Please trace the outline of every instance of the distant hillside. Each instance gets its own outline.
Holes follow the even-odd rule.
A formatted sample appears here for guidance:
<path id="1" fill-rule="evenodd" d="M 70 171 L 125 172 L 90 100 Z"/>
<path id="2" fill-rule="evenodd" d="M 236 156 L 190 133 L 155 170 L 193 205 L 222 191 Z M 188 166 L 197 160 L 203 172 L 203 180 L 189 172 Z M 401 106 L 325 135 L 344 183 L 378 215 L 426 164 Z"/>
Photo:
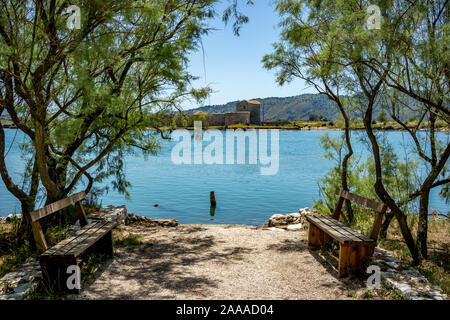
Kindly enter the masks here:
<path id="1" fill-rule="evenodd" d="M 9 115 L 7 114 L 2 114 L 4 115 L 0 115 L 0 120 L 6 120 L 11 121 L 11 119 Z"/>
<path id="2" fill-rule="evenodd" d="M 9 115 L 7 114 L 4 114 L 0 115 L 0 121 L 2 125 L 6 126 L 10 126 L 12 123 L 12 121 Z"/>
<path id="3" fill-rule="evenodd" d="M 333 102 L 330 101 L 325 95 L 315 94 L 303 94 L 298 96 L 279 98 L 281 97 L 273 97 L 261 99 L 258 98 L 254 99 L 260 101 L 264 110 L 264 116 L 265 120 L 309 120 L 310 115 L 317 115 L 330 120 L 336 120 L 339 111 Z M 206 106 L 186 111 L 192 113 L 200 110 L 207 113 L 219 113 L 232 112 L 236 110 L 236 103 L 239 101 L 233 101 L 223 105 Z"/>

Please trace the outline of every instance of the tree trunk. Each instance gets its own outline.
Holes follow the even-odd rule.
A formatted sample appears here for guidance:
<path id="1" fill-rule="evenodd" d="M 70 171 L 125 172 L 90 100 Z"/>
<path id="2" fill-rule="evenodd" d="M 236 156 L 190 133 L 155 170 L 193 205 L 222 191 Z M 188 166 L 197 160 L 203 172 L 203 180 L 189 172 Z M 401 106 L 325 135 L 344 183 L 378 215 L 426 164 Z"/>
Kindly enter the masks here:
<path id="1" fill-rule="evenodd" d="M 30 248 L 33 252 L 36 248 L 36 247 L 32 231 L 31 224 L 30 212 L 32 212 L 34 208 L 34 202 L 32 206 L 30 201 L 21 201 L 21 206 L 22 214 L 23 218 L 17 235 L 16 242 L 19 247 L 24 241 L 28 241 L 30 245 Z"/>
<path id="2" fill-rule="evenodd" d="M 390 212 L 385 215 L 385 219 L 381 227 L 379 235 L 380 239 L 384 239 L 384 241 L 387 237 L 387 231 L 393 218 L 394 218 L 394 214 L 391 212 Z"/>
<path id="3" fill-rule="evenodd" d="M 423 258 L 428 259 L 427 241 L 428 219 L 428 212 L 429 198 L 430 190 L 426 190 L 422 190 L 420 197 L 419 213 L 419 217 L 417 233 L 417 245 Z"/>
<path id="4" fill-rule="evenodd" d="M 341 177 L 342 189 L 346 191 L 350 191 L 348 184 L 348 167 L 349 161 L 352 155 L 353 155 L 353 151 L 351 143 L 350 132 L 350 122 L 349 118 L 341 101 L 339 97 L 334 95 L 328 86 L 325 86 L 329 93 L 328 95 L 331 99 L 335 101 L 343 117 L 345 126 L 344 131 L 345 139 L 347 148 L 347 152 L 343 159 L 342 164 L 342 173 Z M 354 219 L 354 216 L 350 200 L 346 200 L 345 203 L 347 215 L 346 216 L 349 224 L 353 223 Z"/>
<path id="5" fill-rule="evenodd" d="M 407 224 L 406 216 L 402 213 L 400 214 L 396 213 L 396 218 L 399 223 L 402 234 L 405 241 L 412 256 L 413 260 L 413 265 L 417 265 L 421 262 L 420 261 L 419 251 L 417 246 L 414 242 L 411 232 Z"/>
<path id="6" fill-rule="evenodd" d="M 39 185 L 39 174 L 36 161 L 35 159 L 33 166 L 30 177 L 30 188 L 28 198 L 24 200 L 21 200 L 21 208 L 23 217 L 21 226 L 20 231 L 20 237 L 19 241 L 23 241 L 25 240 L 29 241 L 32 250 L 35 250 L 36 248 L 32 231 L 30 213 L 35 209 L 35 203 Z"/>
<path id="7" fill-rule="evenodd" d="M 374 135 L 372 127 L 372 118 L 373 106 L 375 99 L 374 88 L 371 95 L 366 91 L 366 96 L 369 100 L 368 106 L 363 121 L 366 133 L 367 133 L 372 149 L 372 153 L 375 165 L 376 181 L 374 187 L 376 193 L 383 203 L 387 205 L 387 206 L 395 216 L 399 224 L 403 238 L 410 252 L 413 259 L 413 264 L 415 265 L 419 264 L 420 260 L 419 250 L 408 226 L 405 214 L 398 206 L 386 190 L 383 183 L 383 178 L 379 145 L 375 135 Z M 376 87 L 381 85 L 381 79 Z M 361 83 L 364 81 L 360 78 Z"/>

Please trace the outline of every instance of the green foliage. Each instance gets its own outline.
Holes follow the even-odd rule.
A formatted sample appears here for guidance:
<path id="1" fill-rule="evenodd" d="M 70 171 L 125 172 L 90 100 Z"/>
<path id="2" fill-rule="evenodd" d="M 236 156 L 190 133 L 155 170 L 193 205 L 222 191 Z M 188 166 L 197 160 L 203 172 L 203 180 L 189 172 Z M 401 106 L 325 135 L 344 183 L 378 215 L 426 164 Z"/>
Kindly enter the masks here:
<path id="1" fill-rule="evenodd" d="M 429 168 L 425 181 L 411 183 L 410 159 L 406 159 L 404 164 L 398 161 L 386 141 L 379 141 L 374 133 L 372 121 L 380 111 L 378 120 L 386 122 L 385 109 L 397 123 L 403 127 L 407 109 L 412 109 L 422 120 L 427 116 L 431 124 L 436 119 L 448 120 L 448 85 L 449 81 L 448 64 L 448 30 L 448 3 L 439 1 L 382 1 L 378 3 L 382 17 L 381 28 L 373 29 L 367 26 L 368 16 L 366 11 L 371 2 L 352 0 L 276 0 L 276 7 L 281 19 L 281 38 L 274 44 L 272 53 L 263 57 L 263 64 L 268 69 L 275 69 L 278 83 L 282 85 L 296 78 L 300 78 L 336 102 L 336 96 L 346 95 L 352 103 L 340 107 L 342 113 L 351 105 L 356 114 L 350 114 L 351 120 L 355 120 L 355 116 L 364 118 L 364 130 L 370 140 L 371 151 L 378 170 L 374 170 L 373 164 L 366 160 L 366 168 L 353 168 L 361 170 L 361 180 L 370 186 L 374 186 L 373 173 L 377 178 L 377 193 L 385 199 L 392 198 L 398 203 L 386 202 L 399 220 L 403 218 L 410 204 L 406 199 L 405 192 L 421 190 L 419 196 L 425 200 L 432 184 L 444 170 L 441 164 L 446 162 L 450 154 L 439 148 L 433 139 L 436 129 L 429 125 L 428 135 L 430 144 L 422 145 L 416 133 L 418 128 L 407 131 L 416 142 L 413 154 L 419 154 L 423 167 Z M 420 261 L 420 255 L 426 256 L 426 223 L 428 208 L 421 207 L 421 224 L 417 233 L 418 243 L 414 241 L 409 226 L 401 224 L 404 238 L 416 264 Z M 450 147 L 447 140 L 442 146 L 448 151 Z M 410 104 L 408 99 L 416 100 L 414 104 Z M 414 190 L 409 189 L 410 185 L 416 186 Z M 395 129 L 386 125 L 385 129 Z"/>
<path id="2" fill-rule="evenodd" d="M 108 259 L 108 255 L 100 254 L 91 254 L 82 262 L 80 268 L 81 274 L 81 278 L 83 282 L 88 282 L 102 266 Z"/>
<path id="3" fill-rule="evenodd" d="M 17 236 L 21 229 L 22 223 L 23 223 L 23 219 L 16 216 L 12 216 L 10 219 L 10 223 L 12 224 L 13 234 Z"/>
<path id="4" fill-rule="evenodd" d="M 48 197 L 54 201 L 66 196 L 83 184 L 88 192 L 94 185 L 106 181 L 111 181 L 111 187 L 128 197 L 130 184 L 125 175 L 123 158 L 130 154 L 154 155 L 160 150 L 161 142 L 160 136 L 164 131 L 166 115 L 178 109 L 185 99 L 200 101 L 211 91 L 207 88 L 193 88 L 191 84 L 195 77 L 188 72 L 189 55 L 200 47 L 200 39 L 209 31 L 207 21 L 214 16 L 216 0 L 185 1 L 165 0 L 129 0 L 81 1 L 77 4 L 81 9 L 81 30 L 69 30 L 66 25 L 67 15 L 60 14 L 67 10 L 67 2 L 57 1 L 53 10 L 44 5 L 46 15 L 40 14 L 34 1 L 22 1 L 19 7 L 11 0 L 5 2 L 0 9 L 0 87 L 5 88 L 0 97 L 0 108 L 11 114 L 29 140 L 29 156 L 38 166 L 27 166 L 37 172 Z M 6 86 L 10 76 L 20 82 L 20 86 Z M 10 189 L 19 189 L 18 185 L 11 185 Z"/>
<path id="5" fill-rule="evenodd" d="M 239 11 L 238 7 L 240 0 L 230 0 L 231 4 L 229 7 L 227 7 L 223 14 L 222 19 L 226 24 L 231 18 L 232 17 L 234 18 L 233 25 L 233 30 L 235 34 L 235 35 L 239 36 L 242 25 L 248 22 L 249 21 L 248 17 Z M 252 5 L 255 3 L 251 0 L 243 0 L 243 2 L 247 5 Z"/>
<path id="6" fill-rule="evenodd" d="M 366 290 L 365 290 L 363 294 L 360 296 L 364 299 L 369 300 L 374 298 L 374 295 L 372 290 L 368 289 Z"/>
<path id="7" fill-rule="evenodd" d="M 388 119 L 386 112 L 382 111 L 381 111 L 378 116 L 377 119 L 377 121 L 384 123 L 385 123 L 389 120 Z"/>
<path id="8" fill-rule="evenodd" d="M 57 233 L 61 230 L 65 228 L 67 228 L 72 225 L 78 221 L 78 217 L 75 206 L 73 205 L 68 207 L 67 207 L 60 210 L 51 215 L 50 218 L 53 223 L 52 224 L 56 229 Z"/>
<path id="9" fill-rule="evenodd" d="M 122 238 L 116 239 L 114 241 L 114 245 L 118 246 L 131 247 L 138 246 L 142 244 L 142 237 L 138 235 L 132 234 Z"/>
<path id="10" fill-rule="evenodd" d="M 83 207 L 86 209 L 91 209 L 98 210 L 102 207 L 102 203 L 100 197 L 102 193 L 102 190 L 98 188 L 94 187 L 86 196 L 86 197 L 83 203 Z"/>
<path id="11" fill-rule="evenodd" d="M 429 226 L 428 230 L 429 234 L 430 252 L 427 260 L 423 260 L 417 268 L 428 280 L 431 284 L 439 286 L 447 295 L 450 294 L 450 266 L 449 262 L 450 252 L 449 241 L 450 223 L 448 219 L 434 218 L 428 221 Z M 401 239 L 397 223 L 395 221 L 389 230 L 387 239 L 380 239 L 380 246 L 388 250 L 405 262 L 405 268 L 411 262 L 411 258 L 408 249 L 405 244 Z M 417 224 L 418 220 L 417 215 L 408 215 L 408 224 L 412 225 Z"/>
<path id="12" fill-rule="evenodd" d="M 383 296 L 385 296 L 389 298 L 391 300 L 403 300 L 403 298 L 400 292 L 396 289 L 388 282 L 383 279 L 381 282 L 381 288 L 379 289 L 379 293 Z"/>
<path id="13" fill-rule="evenodd" d="M 356 294 L 355 290 L 350 290 L 352 289 L 348 290 L 347 289 L 346 295 L 347 297 L 352 298 L 356 298 Z"/>
<path id="14" fill-rule="evenodd" d="M 338 199 L 335 190 L 341 188 L 342 160 L 346 150 L 345 140 L 343 136 L 338 136 L 332 139 L 329 134 L 325 133 L 320 139 L 320 144 L 325 152 L 324 157 L 334 161 L 335 165 L 319 180 L 319 184 L 321 196 L 318 200 L 314 200 L 314 208 L 320 212 L 331 214 Z M 415 160 L 409 159 L 406 161 L 400 160 L 390 144 L 386 141 L 381 147 L 382 151 L 382 164 L 385 186 L 395 200 L 399 203 L 405 201 L 410 193 L 416 187 L 418 182 L 415 174 L 420 164 Z M 375 165 L 372 157 L 367 157 L 365 161 L 351 159 L 349 163 L 348 180 L 350 192 L 360 195 L 367 198 L 379 201 L 373 187 L 375 183 Z M 373 212 L 366 210 L 358 205 L 352 204 L 355 216 L 355 227 L 365 232 L 369 231 L 372 225 Z M 416 204 L 410 202 L 406 202 L 402 209 L 407 213 L 414 209 Z"/>
<path id="15" fill-rule="evenodd" d="M 27 258 L 31 256 L 31 250 L 29 241 L 24 241 L 20 246 L 16 247 L 11 247 L 6 253 L 9 258 L 4 262 L 0 265 L 0 279 L 4 275 L 9 272 L 15 267 L 19 265 L 24 262 Z"/>
<path id="16" fill-rule="evenodd" d="M 53 225 L 55 226 L 51 226 L 46 230 L 45 237 L 49 245 L 52 246 L 58 243 L 64 239 L 67 234 L 69 228 L 68 224 L 67 226 Z"/>
<path id="17" fill-rule="evenodd" d="M 131 218 L 127 215 L 125 218 L 124 223 L 126 226 L 131 224 L 132 222 Z"/>
<path id="18" fill-rule="evenodd" d="M 69 299 L 66 293 L 59 289 L 61 287 L 56 280 L 54 281 L 46 281 L 38 284 L 37 288 L 28 293 L 24 298 L 26 300 L 67 300 Z"/>

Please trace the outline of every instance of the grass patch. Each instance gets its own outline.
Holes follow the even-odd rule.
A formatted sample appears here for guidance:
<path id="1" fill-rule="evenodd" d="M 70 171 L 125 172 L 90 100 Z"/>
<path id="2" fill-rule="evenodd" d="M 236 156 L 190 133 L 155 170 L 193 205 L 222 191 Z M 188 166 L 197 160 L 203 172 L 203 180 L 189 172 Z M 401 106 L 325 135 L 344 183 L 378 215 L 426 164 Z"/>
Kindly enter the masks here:
<path id="1" fill-rule="evenodd" d="M 87 257 L 81 264 L 80 269 L 81 273 L 81 277 L 84 283 L 90 281 L 94 276 L 97 271 L 101 269 L 102 265 L 108 260 L 109 256 L 104 254 L 92 254 Z"/>
<path id="2" fill-rule="evenodd" d="M 423 260 L 417 268 L 428 280 L 433 285 L 437 285 L 448 295 L 450 295 L 450 221 L 440 218 L 431 218 L 428 223 L 429 227 L 428 238 L 428 260 Z M 410 254 L 401 234 L 397 221 L 393 220 L 389 229 L 386 240 L 380 240 L 378 245 L 392 252 L 394 255 L 403 260 L 408 264 L 412 264 L 412 260 Z M 408 216 L 408 222 L 412 229 L 415 237 L 416 232 L 417 216 Z"/>
<path id="3" fill-rule="evenodd" d="M 69 298 L 67 294 L 61 290 L 60 291 L 60 286 L 57 280 L 53 281 L 47 281 L 44 283 L 43 281 L 39 282 L 37 288 L 28 293 L 24 298 L 26 300 L 68 300 Z"/>
<path id="4" fill-rule="evenodd" d="M 428 220 L 428 259 L 421 261 L 420 265 L 415 267 L 426 277 L 430 284 L 439 286 L 445 294 L 450 295 L 450 220 L 438 217 L 433 217 Z M 413 261 L 407 246 L 404 241 L 397 221 L 394 218 L 389 228 L 386 239 L 378 239 L 378 245 L 393 253 L 396 257 L 402 259 L 404 268 L 411 266 Z M 355 221 L 351 228 L 359 230 L 365 235 L 369 234 L 374 222 L 375 214 L 368 210 L 354 210 Z M 377 291 L 377 294 L 389 297 L 389 299 L 398 299 L 402 297 L 391 288 L 387 282 L 384 287 Z M 408 225 L 413 233 L 413 237 L 416 238 L 418 219 L 418 215 L 408 215 L 407 218 Z"/>
<path id="5" fill-rule="evenodd" d="M 0 277 L 4 276 L 7 273 L 17 266 L 24 262 L 27 258 L 31 256 L 31 252 L 30 245 L 28 241 L 25 241 L 21 246 L 14 249 L 10 249 L 12 250 L 2 258 L 2 264 L 0 267 Z"/>
<path id="6" fill-rule="evenodd" d="M 377 296 L 383 297 L 384 299 L 395 300 L 403 300 L 403 298 L 400 293 L 400 292 L 395 289 L 387 282 L 383 280 L 382 280 L 380 285 L 381 285 L 380 289 L 373 291 L 372 289 L 370 294 L 374 294 Z"/>
<path id="7" fill-rule="evenodd" d="M 31 300 L 70 300 L 74 297 L 60 289 L 61 287 L 60 283 L 58 283 L 58 280 L 49 281 L 47 278 L 47 281 L 39 283 L 37 288 L 28 294 L 24 299 Z M 81 287 L 90 282 L 94 277 L 96 272 L 101 269 L 102 265 L 107 261 L 108 257 L 107 255 L 99 254 L 93 254 L 88 256 L 85 260 L 83 260 L 80 266 L 81 278 Z"/>
<path id="8" fill-rule="evenodd" d="M 347 290 L 346 295 L 347 297 L 356 298 L 357 296 L 356 291 L 352 290 Z"/>
<path id="9" fill-rule="evenodd" d="M 138 246 L 142 244 L 142 236 L 137 235 L 133 234 L 129 234 L 129 235 L 115 239 L 114 240 L 114 245 L 116 246 L 129 247 L 133 247 Z"/>
<path id="10" fill-rule="evenodd" d="M 365 290 L 363 294 L 361 296 L 362 300 L 363 299 L 369 300 L 374 299 L 375 296 L 373 290 L 368 289 L 366 290 Z"/>
<path id="11" fill-rule="evenodd" d="M 45 237 L 49 246 L 51 246 L 55 245 L 61 241 L 65 238 L 68 232 L 70 227 L 68 226 L 63 226 L 55 225 L 57 226 L 52 226 L 47 229 L 45 235 Z"/>
<path id="12" fill-rule="evenodd" d="M 17 243 L 17 233 L 21 223 L 21 219 L 17 219 L 0 225 L 0 278 L 4 276 L 6 273 L 10 272 L 23 263 L 33 254 L 30 242 L 26 240 L 21 243 Z M 56 226 L 48 228 L 45 236 L 49 245 L 52 246 L 64 239 L 69 227 Z"/>
<path id="13" fill-rule="evenodd" d="M 9 126 L 13 125 L 13 122 L 8 120 L 0 120 L 1 124 L 7 126 Z"/>
<path id="14" fill-rule="evenodd" d="M 11 271 L 19 265 L 23 263 L 26 259 L 32 255 L 31 247 L 29 242 L 27 241 L 20 243 L 17 242 L 17 233 L 19 230 L 21 222 L 21 219 L 14 219 L 10 222 L 6 223 L 0 225 L 0 278 L 4 276 L 7 273 Z"/>

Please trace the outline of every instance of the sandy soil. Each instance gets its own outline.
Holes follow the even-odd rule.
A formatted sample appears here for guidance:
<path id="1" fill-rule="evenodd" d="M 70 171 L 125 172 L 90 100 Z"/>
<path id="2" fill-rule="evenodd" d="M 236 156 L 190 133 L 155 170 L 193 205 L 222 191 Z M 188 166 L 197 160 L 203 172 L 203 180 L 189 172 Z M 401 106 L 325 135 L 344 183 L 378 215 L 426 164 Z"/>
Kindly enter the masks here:
<path id="1" fill-rule="evenodd" d="M 135 247 L 115 247 L 115 258 L 107 263 L 91 283 L 86 285 L 79 298 L 84 299 L 314 299 L 347 299 L 348 284 L 337 279 L 337 274 L 318 252 L 312 252 L 307 249 L 305 232 L 297 231 L 274 231 L 245 226 L 189 225 L 183 225 L 175 228 L 121 227 L 123 236 L 130 234 L 142 236 L 142 244 Z"/>

